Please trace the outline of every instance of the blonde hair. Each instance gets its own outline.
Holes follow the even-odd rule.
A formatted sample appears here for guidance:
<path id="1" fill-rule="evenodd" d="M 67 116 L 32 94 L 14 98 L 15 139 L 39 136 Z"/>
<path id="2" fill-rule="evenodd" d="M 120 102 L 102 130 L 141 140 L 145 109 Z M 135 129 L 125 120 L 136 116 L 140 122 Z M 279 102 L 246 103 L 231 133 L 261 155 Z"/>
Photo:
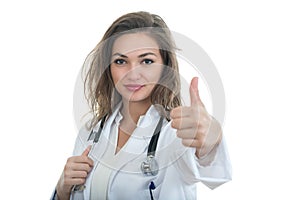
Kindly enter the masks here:
<path id="1" fill-rule="evenodd" d="M 136 12 L 126 14 L 117 19 L 108 29 L 101 40 L 89 54 L 86 59 L 83 66 L 84 84 L 84 93 L 92 112 L 93 116 L 90 122 L 87 126 L 89 128 L 93 127 L 104 115 L 111 114 L 115 106 L 122 98 L 114 88 L 114 84 L 110 72 L 110 66 L 113 43 L 119 36 L 130 33 L 142 32 L 147 34 L 151 37 L 155 39 L 158 44 L 160 49 L 159 51 L 165 66 L 159 81 L 154 88 L 151 94 L 151 103 L 161 105 L 166 111 L 170 111 L 171 109 L 181 105 L 180 92 L 180 81 L 177 58 L 175 53 L 176 47 L 169 29 L 163 19 L 157 15 L 146 12 Z"/>

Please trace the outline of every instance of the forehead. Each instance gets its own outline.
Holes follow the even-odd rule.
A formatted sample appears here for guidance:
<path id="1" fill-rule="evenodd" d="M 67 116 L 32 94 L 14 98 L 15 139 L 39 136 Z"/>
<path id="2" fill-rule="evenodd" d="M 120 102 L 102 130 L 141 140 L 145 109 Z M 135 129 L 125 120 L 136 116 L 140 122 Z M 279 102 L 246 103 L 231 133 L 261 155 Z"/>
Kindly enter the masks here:
<path id="1" fill-rule="evenodd" d="M 125 34 L 121 36 L 116 39 L 113 45 L 112 52 L 112 54 L 117 53 L 124 54 L 124 55 L 134 51 L 143 50 L 147 49 L 148 50 L 158 51 L 159 50 L 159 46 L 156 41 L 156 40 L 151 37 L 145 33 L 131 33 L 129 34 Z"/>

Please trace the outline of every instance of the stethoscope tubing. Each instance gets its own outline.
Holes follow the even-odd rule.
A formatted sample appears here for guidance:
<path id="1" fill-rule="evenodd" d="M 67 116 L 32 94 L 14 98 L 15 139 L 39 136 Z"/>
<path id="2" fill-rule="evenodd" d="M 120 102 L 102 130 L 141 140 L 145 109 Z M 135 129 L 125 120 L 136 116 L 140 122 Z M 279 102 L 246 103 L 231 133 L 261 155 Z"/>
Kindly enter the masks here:
<path id="1" fill-rule="evenodd" d="M 158 165 L 156 159 L 155 161 L 155 156 L 157 145 L 161 130 L 164 118 L 161 116 L 157 125 L 154 131 L 149 144 L 147 152 L 147 157 L 146 161 L 142 162 L 141 166 L 141 170 L 143 174 L 147 176 L 151 175 L 155 176 L 158 172 Z M 105 123 L 108 114 L 107 114 L 102 117 L 98 131 L 96 132 L 94 137 L 92 146 L 89 155 L 93 152 L 94 147 L 98 142 Z M 82 191 L 86 188 L 84 184 L 82 185 L 74 185 L 71 192 Z M 93 128 L 88 138 L 89 141 L 94 133 Z M 151 197 L 153 200 L 152 189 L 149 188 Z M 152 169 L 152 165 L 154 165 L 156 169 Z"/>

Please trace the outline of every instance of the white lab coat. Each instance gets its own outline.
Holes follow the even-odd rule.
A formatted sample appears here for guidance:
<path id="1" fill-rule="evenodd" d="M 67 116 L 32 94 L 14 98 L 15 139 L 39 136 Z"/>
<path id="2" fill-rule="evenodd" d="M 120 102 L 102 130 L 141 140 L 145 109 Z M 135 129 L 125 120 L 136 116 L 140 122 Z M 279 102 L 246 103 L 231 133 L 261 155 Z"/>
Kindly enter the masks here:
<path id="1" fill-rule="evenodd" d="M 82 200 L 90 200 L 91 182 L 95 168 L 99 165 L 105 165 L 113 169 L 110 175 L 107 191 L 107 197 L 109 200 L 150 199 L 149 185 L 152 180 L 157 188 L 152 192 L 155 200 L 159 199 L 166 200 L 170 199 L 175 200 L 192 200 L 197 199 L 196 192 L 196 183 L 200 181 L 212 189 L 230 180 L 231 180 L 231 168 L 226 148 L 223 140 L 218 147 L 216 155 L 213 161 L 209 166 L 201 166 L 195 154 L 195 149 L 183 146 L 180 139 L 176 137 L 176 130 L 171 127 L 170 122 L 164 121 L 159 138 L 155 157 L 159 164 L 160 170 L 156 176 L 146 176 L 142 174 L 140 166 L 147 156 L 147 150 L 151 137 L 160 117 L 155 108 L 151 106 L 145 116 L 140 119 L 137 128 L 119 153 L 118 161 L 114 164 L 101 162 L 101 159 L 108 145 L 115 145 L 111 140 L 111 133 L 112 124 L 115 123 L 115 119 L 119 112 L 120 104 L 106 122 L 104 126 L 98 143 L 95 144 L 89 156 L 94 160 L 94 166 L 87 179 L 85 184 L 86 188 L 83 192 L 75 192 L 71 195 L 71 199 Z M 88 139 L 90 132 L 83 127 L 80 131 L 75 144 L 74 155 L 80 155 L 94 141 Z M 97 131 L 100 123 L 93 129 Z"/>

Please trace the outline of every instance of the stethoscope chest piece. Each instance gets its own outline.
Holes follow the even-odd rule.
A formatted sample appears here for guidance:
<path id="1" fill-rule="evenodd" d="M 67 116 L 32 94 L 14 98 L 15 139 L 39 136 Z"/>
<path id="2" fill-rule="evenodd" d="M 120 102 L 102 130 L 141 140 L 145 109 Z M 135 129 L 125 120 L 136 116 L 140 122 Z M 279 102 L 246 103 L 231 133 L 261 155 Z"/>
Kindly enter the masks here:
<path id="1" fill-rule="evenodd" d="M 158 170 L 159 170 L 157 161 L 156 161 L 154 156 L 153 155 L 149 155 L 146 160 L 141 163 L 141 171 L 142 171 L 144 175 L 149 176 L 154 176 L 158 174 Z"/>

